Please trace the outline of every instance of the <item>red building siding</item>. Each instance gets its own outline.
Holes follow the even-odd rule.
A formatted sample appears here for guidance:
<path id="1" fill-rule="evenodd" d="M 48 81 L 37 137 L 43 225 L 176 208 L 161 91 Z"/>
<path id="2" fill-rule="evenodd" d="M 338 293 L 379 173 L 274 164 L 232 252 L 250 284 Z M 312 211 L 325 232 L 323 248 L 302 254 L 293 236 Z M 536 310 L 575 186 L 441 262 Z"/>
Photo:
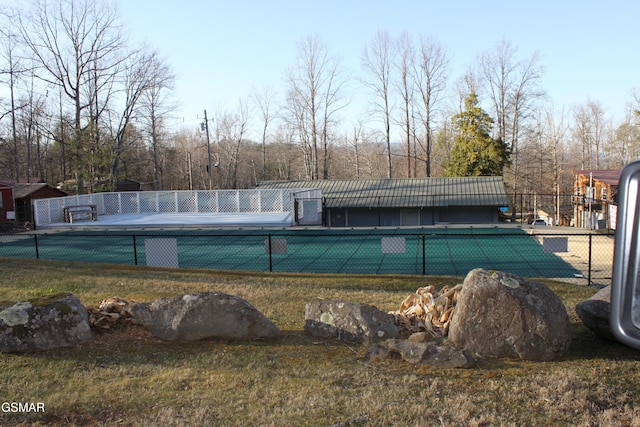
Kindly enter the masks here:
<path id="1" fill-rule="evenodd" d="M 14 219 L 15 211 L 13 196 L 13 191 L 11 187 L 4 186 L 0 185 L 0 221 L 4 222 L 8 221 L 12 221 Z"/>

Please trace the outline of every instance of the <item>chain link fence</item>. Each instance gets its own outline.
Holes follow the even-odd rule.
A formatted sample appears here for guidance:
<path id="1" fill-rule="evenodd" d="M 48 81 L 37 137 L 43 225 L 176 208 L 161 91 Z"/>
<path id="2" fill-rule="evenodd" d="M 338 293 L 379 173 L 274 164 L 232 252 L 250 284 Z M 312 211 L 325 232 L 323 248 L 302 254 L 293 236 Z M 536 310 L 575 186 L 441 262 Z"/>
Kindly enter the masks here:
<path id="1" fill-rule="evenodd" d="M 473 268 L 505 271 L 525 277 L 551 278 L 571 283 L 609 285 L 612 274 L 614 235 L 589 233 L 577 234 L 546 233 L 529 231 L 516 232 L 497 228 L 486 232 L 481 231 L 424 229 L 419 232 L 401 230 L 285 230 L 270 232 L 263 230 L 101 232 L 83 231 L 48 233 L 0 234 L 0 256 L 6 257 L 43 259 L 181 268 L 282 272 L 320 273 L 437 275 L 463 276 Z"/>

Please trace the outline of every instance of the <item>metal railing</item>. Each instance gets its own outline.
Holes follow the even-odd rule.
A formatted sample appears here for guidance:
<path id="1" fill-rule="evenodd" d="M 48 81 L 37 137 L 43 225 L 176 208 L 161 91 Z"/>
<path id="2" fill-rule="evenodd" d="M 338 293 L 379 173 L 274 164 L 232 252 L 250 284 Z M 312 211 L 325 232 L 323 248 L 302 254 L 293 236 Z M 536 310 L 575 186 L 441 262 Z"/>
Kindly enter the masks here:
<path id="1" fill-rule="evenodd" d="M 609 285 L 612 273 L 614 234 L 572 234 L 516 232 L 504 229 L 500 232 L 470 232 L 464 229 L 445 231 L 426 228 L 418 231 L 398 229 L 310 230 L 284 229 L 280 231 L 253 230 L 169 231 L 104 232 L 76 231 L 41 233 L 0 234 L 0 257 L 27 258 L 184 268 L 255 271 L 321 273 L 440 275 L 463 276 L 473 268 L 506 271 L 524 277 L 545 277 L 578 284 Z"/>

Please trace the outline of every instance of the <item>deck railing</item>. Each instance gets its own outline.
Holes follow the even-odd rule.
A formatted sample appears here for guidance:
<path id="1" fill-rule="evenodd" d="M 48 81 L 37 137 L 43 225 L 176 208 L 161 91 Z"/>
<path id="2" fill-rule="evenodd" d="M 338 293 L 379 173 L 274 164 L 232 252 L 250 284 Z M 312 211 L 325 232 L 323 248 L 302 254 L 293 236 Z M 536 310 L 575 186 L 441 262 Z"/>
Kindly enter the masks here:
<path id="1" fill-rule="evenodd" d="M 321 190 L 271 189 L 255 189 L 251 190 L 209 190 L 187 191 L 165 191 L 98 193 L 37 200 L 34 201 L 34 217 L 36 227 L 55 223 L 64 222 L 64 206 L 81 205 L 96 205 L 98 216 L 105 215 L 157 213 L 279 213 L 292 212 L 298 199 L 297 193 L 304 194 L 304 208 L 299 211 L 299 221 L 321 218 Z M 313 206 L 307 202 L 312 199 L 317 201 Z"/>

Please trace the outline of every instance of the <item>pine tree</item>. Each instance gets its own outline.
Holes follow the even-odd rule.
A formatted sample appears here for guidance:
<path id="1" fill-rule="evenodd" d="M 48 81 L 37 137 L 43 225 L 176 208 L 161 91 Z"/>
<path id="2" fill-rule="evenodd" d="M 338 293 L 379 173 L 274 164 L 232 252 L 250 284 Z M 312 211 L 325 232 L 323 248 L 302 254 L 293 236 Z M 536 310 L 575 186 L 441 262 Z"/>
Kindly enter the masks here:
<path id="1" fill-rule="evenodd" d="M 473 91 L 465 100 L 463 111 L 452 117 L 452 122 L 457 135 L 451 154 L 451 161 L 447 164 L 445 173 L 447 177 L 464 176 L 502 176 L 503 168 L 509 164 L 509 152 L 507 144 L 500 140 L 490 137 L 493 126 L 493 119 L 479 106 L 478 97 Z"/>

